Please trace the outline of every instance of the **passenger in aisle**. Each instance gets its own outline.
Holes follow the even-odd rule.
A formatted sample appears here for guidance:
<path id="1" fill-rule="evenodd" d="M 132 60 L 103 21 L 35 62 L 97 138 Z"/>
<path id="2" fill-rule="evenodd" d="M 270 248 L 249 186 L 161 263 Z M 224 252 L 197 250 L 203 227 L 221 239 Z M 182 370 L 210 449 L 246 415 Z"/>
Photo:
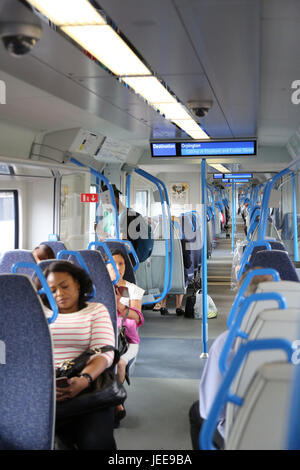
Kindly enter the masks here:
<path id="1" fill-rule="evenodd" d="M 152 230 L 151 225 L 148 220 L 148 218 L 144 218 L 140 213 L 131 208 L 127 208 L 122 202 L 120 195 L 123 193 L 113 184 L 112 186 L 116 203 L 117 211 L 119 218 L 119 232 L 120 238 L 131 242 L 133 247 L 140 262 L 144 261 L 151 255 L 153 247 L 154 241 L 152 237 Z M 99 222 L 95 230 L 102 240 L 108 237 L 105 232 L 110 231 L 110 238 L 115 238 L 111 235 L 114 231 L 114 218 L 111 211 L 109 214 L 106 210 L 106 218 Z M 129 255 L 134 265 L 134 260 L 131 254 Z M 107 191 L 106 185 L 103 189 Z"/>

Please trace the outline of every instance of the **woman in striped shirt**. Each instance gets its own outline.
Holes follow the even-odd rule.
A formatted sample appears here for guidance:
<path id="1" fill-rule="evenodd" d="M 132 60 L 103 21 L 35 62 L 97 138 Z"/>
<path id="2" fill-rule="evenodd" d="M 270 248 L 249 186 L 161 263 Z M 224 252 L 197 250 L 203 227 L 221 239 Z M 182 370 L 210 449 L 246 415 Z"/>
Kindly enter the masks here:
<path id="1" fill-rule="evenodd" d="M 86 301 L 92 290 L 92 281 L 84 270 L 67 261 L 56 261 L 46 268 L 44 274 L 51 290 L 59 311 L 56 321 L 50 325 L 51 334 L 53 342 L 54 360 L 55 368 L 64 361 L 74 359 L 87 349 L 109 345 L 115 346 L 115 336 L 110 316 L 105 306 L 99 303 L 87 303 Z M 56 422 L 56 431 L 61 440 L 75 443 L 79 449 L 95 449 L 99 450 L 116 449 L 113 433 L 114 415 L 114 410 L 111 408 L 91 413 L 74 419 L 70 425 L 59 426 Z M 92 356 L 82 371 L 80 377 L 73 377 L 68 380 L 68 386 L 63 388 L 56 387 L 56 398 L 58 402 L 71 399 L 88 387 L 104 370 L 112 365 L 114 352 L 96 354 Z M 46 307 L 46 315 L 51 316 L 52 312 Z M 44 304 L 48 307 L 47 300 L 43 298 Z"/>

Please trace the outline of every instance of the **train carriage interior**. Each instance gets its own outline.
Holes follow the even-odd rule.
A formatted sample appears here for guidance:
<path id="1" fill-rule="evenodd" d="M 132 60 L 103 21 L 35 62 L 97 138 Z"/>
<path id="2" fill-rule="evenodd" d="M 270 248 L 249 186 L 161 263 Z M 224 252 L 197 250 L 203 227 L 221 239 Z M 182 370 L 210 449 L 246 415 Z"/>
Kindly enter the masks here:
<path id="1" fill-rule="evenodd" d="M 0 420 L 0 449 L 81 449 L 78 443 L 70 447 L 58 439 L 55 425 L 58 406 L 53 357 L 55 322 L 65 316 L 43 274 L 53 261 L 66 260 L 82 268 L 92 278 L 93 290 L 87 304 L 102 303 L 110 316 L 115 340 L 118 336 L 119 292 L 123 279 L 143 290 L 139 324 L 135 328 L 139 341 L 136 355 L 127 362 L 125 387 L 127 395 L 121 420 L 114 419 L 113 433 L 117 451 L 150 450 L 154 451 L 231 450 L 275 450 L 300 449 L 300 369 L 300 74 L 298 46 L 300 39 L 300 2 L 296 0 L 79 0 L 0 0 L 0 387 L 2 394 Z M 51 255 L 36 259 L 36 248 L 43 244 L 52 249 Z M 41 293 L 47 297 L 52 314 L 46 318 Z M 118 273 L 117 256 L 124 258 L 124 274 Z M 33 371 L 39 391 L 30 394 Z M 35 277 L 39 278 L 43 291 L 37 292 Z M 192 436 L 192 419 L 198 421 Z M 199 414 L 191 416 L 192 407 Z M 109 275 L 111 265 L 115 278 Z"/>

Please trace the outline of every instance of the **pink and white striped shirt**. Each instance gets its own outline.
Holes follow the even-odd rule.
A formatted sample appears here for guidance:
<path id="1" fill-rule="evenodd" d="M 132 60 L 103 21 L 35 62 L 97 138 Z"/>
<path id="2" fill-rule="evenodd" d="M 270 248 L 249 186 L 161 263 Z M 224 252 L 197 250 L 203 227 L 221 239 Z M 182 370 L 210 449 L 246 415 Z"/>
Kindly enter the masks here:
<path id="1" fill-rule="evenodd" d="M 56 321 L 49 325 L 51 333 L 53 346 L 54 362 L 56 369 L 63 361 L 74 359 L 87 349 L 97 347 L 102 347 L 106 345 L 110 345 L 115 346 L 115 336 L 113 327 L 109 313 L 104 305 L 100 303 L 88 303 L 87 307 L 77 312 L 65 314 L 58 314 Z M 114 351 L 98 354 L 106 358 L 107 362 L 107 367 L 111 366 L 114 356 Z M 52 311 L 45 307 L 45 312 L 47 317 L 52 316 Z"/>

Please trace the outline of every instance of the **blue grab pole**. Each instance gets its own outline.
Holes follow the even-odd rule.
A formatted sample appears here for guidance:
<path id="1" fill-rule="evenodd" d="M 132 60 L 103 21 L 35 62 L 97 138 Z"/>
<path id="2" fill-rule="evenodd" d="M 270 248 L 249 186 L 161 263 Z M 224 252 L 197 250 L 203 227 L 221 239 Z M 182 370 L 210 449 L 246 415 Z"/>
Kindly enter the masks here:
<path id="1" fill-rule="evenodd" d="M 206 209 L 207 186 L 206 179 L 206 159 L 202 159 L 201 164 L 201 191 L 202 213 L 202 229 L 203 233 L 202 242 L 203 243 L 202 250 L 202 331 L 203 353 L 203 357 L 208 357 L 207 350 L 207 232 Z"/>
<path id="2" fill-rule="evenodd" d="M 232 252 L 234 252 L 234 215 L 235 211 L 234 204 L 234 182 L 232 182 Z"/>
<path id="3" fill-rule="evenodd" d="M 298 238 L 297 217 L 297 210 L 296 195 L 295 174 L 293 171 L 292 176 L 292 190 L 293 210 L 293 223 L 294 243 L 294 261 L 299 261 L 298 244 Z"/>
<path id="4" fill-rule="evenodd" d="M 155 301 L 158 302 L 165 298 L 166 295 L 170 289 L 172 281 L 173 259 L 173 234 L 171 225 L 169 222 L 169 236 L 168 237 L 167 222 L 167 217 L 165 211 L 165 202 L 166 204 L 169 219 L 170 223 L 171 220 L 169 202 L 168 195 L 166 187 L 162 181 L 143 170 L 137 167 L 134 171 L 141 176 L 149 180 L 155 184 L 160 194 L 162 211 L 163 221 L 164 234 L 166 235 L 165 241 L 166 261 L 165 265 L 164 282 L 163 292 L 158 296 L 156 295 Z M 143 305 L 146 305 L 154 302 L 144 302 Z M 169 245 L 170 247 L 170 258 L 169 255 Z"/>

